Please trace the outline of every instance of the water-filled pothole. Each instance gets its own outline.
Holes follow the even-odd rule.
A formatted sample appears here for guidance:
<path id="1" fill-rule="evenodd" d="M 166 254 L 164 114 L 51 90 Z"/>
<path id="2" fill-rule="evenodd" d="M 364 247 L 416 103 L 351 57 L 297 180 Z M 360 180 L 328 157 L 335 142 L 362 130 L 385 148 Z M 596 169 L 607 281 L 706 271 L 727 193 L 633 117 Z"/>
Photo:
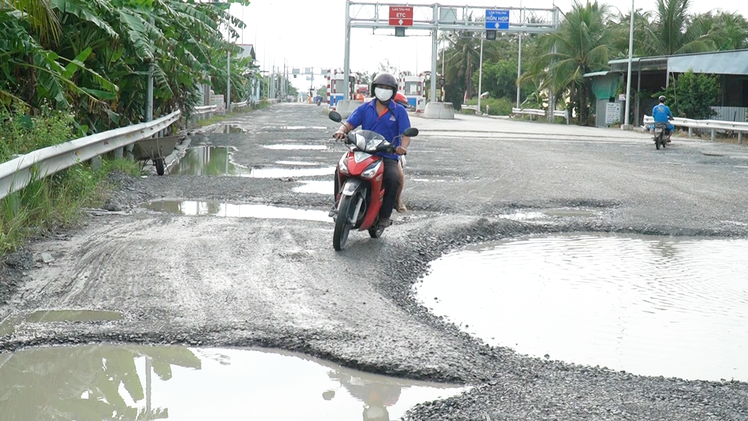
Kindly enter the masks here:
<path id="1" fill-rule="evenodd" d="M 12 334 L 19 323 L 71 322 L 83 322 L 110 321 L 121 320 L 123 316 L 120 312 L 106 311 L 82 310 L 41 310 L 25 315 L 20 315 L 11 317 L 0 323 L 0 336 Z"/>
<path id="2" fill-rule="evenodd" d="M 207 175 L 212 176 L 231 175 L 244 177 L 259 178 L 310 177 L 324 175 L 332 175 L 336 167 L 330 166 L 310 168 L 305 165 L 301 168 L 248 168 L 233 162 L 232 157 L 234 149 L 225 147 L 202 146 L 187 149 L 184 157 L 172 167 L 169 174 L 178 175 Z"/>
<path id="3" fill-rule="evenodd" d="M 241 218 L 287 219 L 333 222 L 326 211 L 288 208 L 253 204 L 234 204 L 204 201 L 179 201 L 163 200 L 144 204 L 144 208 L 155 211 L 191 216 L 211 216 Z"/>
<path id="4" fill-rule="evenodd" d="M 279 150 L 326 150 L 328 146 L 322 145 L 315 145 L 293 144 L 274 144 L 272 145 L 264 145 L 262 146 L 268 149 Z"/>
<path id="5" fill-rule="evenodd" d="M 490 344 L 510 347 L 521 353 L 581 364 L 604 366 L 637 374 L 710 380 L 731 379 L 748 381 L 748 283 L 748 240 L 599 235 L 590 234 L 534 238 L 499 242 L 452 253 L 432 262 L 431 271 L 415 289 L 420 301 L 438 315 L 442 315 Z"/>
<path id="6" fill-rule="evenodd" d="M 0 412 L 8 419 L 158 419 L 193 420 L 229 419 L 298 420 L 310 419 L 339 420 L 382 420 L 397 419 L 417 403 L 455 396 L 466 388 L 372 375 L 299 354 L 255 350 L 191 348 L 174 346 L 92 346 L 41 348 L 0 354 Z"/>
<path id="7" fill-rule="evenodd" d="M 329 194 L 331 196 L 334 189 L 334 182 L 331 178 L 331 180 L 317 181 L 304 181 L 302 185 L 293 188 L 293 191 L 299 193 Z"/>

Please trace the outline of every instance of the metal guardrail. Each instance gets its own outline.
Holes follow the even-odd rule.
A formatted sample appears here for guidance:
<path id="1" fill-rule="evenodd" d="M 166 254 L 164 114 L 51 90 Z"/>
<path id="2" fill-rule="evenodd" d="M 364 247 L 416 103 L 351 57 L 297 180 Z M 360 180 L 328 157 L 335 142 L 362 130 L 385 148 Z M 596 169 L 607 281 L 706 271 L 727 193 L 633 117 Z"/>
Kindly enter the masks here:
<path id="1" fill-rule="evenodd" d="M 217 110 L 217 105 L 210 105 L 206 106 L 198 106 L 193 108 L 193 110 L 192 115 L 195 116 L 204 114 L 215 113 Z"/>
<path id="2" fill-rule="evenodd" d="M 689 128 L 689 137 L 692 137 L 693 133 L 693 129 L 711 130 L 711 140 L 716 141 L 716 130 L 733 131 L 738 132 L 738 141 L 741 145 L 742 143 L 743 132 L 748 132 L 748 123 L 714 120 L 697 120 L 682 118 L 674 118 L 671 122 L 673 126 Z M 654 123 L 653 117 L 645 115 L 642 123 L 646 126 Z"/>
<path id="3" fill-rule="evenodd" d="M 73 140 L 65 143 L 44 148 L 16 158 L 10 161 L 0 164 L 0 199 L 27 186 L 33 178 L 44 177 L 106 153 L 129 145 L 152 136 L 179 120 L 182 111 L 176 111 L 166 116 L 149 122 L 132 125 Z"/>
<path id="4" fill-rule="evenodd" d="M 512 107 L 512 114 L 522 114 L 536 116 L 547 116 L 547 111 L 542 109 L 532 109 L 516 108 Z M 570 123 L 568 110 L 554 110 L 553 114 L 555 118 L 556 117 L 561 117 L 565 119 L 567 125 Z"/>
<path id="5" fill-rule="evenodd" d="M 248 105 L 248 101 L 246 100 L 238 103 L 231 103 L 232 109 L 235 108 L 240 107 L 245 107 Z"/>

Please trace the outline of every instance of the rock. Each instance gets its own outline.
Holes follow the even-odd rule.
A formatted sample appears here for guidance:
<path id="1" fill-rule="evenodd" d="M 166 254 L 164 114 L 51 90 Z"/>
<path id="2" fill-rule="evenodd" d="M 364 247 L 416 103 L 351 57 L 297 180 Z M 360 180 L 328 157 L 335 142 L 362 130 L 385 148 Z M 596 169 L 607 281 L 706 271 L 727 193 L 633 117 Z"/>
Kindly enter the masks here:
<path id="1" fill-rule="evenodd" d="M 48 264 L 54 261 L 55 260 L 53 256 L 49 253 L 47 252 L 43 252 L 41 255 L 42 260 L 43 262 Z"/>

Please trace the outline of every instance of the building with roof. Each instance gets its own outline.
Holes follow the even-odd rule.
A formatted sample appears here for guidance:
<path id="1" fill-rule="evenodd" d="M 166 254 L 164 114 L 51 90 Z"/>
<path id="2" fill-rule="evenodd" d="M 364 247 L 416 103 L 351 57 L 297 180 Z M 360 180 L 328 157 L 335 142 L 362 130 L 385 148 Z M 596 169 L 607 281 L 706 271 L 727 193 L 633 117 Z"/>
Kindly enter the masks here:
<path id="1" fill-rule="evenodd" d="M 712 107 L 717 114 L 712 119 L 745 122 L 748 109 L 748 49 L 716 52 L 633 58 L 631 74 L 631 122 L 635 125 L 642 125 L 644 114 L 649 114 L 657 101 L 652 95 L 668 86 L 671 77 L 691 70 L 695 73 L 718 75 L 721 86 L 721 97 Z M 609 60 L 610 70 L 585 74 L 585 77 L 592 78 L 592 89 L 597 99 L 597 126 L 605 126 L 623 120 L 621 98 L 615 95 L 621 91 L 621 85 L 625 89 L 628 70 L 628 59 Z M 618 116 L 612 115 L 618 112 Z"/>

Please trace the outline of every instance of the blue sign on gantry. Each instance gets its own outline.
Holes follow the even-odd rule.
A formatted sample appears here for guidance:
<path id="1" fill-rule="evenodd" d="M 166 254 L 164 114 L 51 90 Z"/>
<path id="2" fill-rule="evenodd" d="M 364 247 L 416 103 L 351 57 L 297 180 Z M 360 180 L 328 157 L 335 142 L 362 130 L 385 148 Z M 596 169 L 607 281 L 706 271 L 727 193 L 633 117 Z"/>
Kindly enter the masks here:
<path id="1" fill-rule="evenodd" d="M 485 12 L 485 28 L 488 30 L 504 30 L 509 29 L 509 10 L 497 10 L 487 9 Z"/>

